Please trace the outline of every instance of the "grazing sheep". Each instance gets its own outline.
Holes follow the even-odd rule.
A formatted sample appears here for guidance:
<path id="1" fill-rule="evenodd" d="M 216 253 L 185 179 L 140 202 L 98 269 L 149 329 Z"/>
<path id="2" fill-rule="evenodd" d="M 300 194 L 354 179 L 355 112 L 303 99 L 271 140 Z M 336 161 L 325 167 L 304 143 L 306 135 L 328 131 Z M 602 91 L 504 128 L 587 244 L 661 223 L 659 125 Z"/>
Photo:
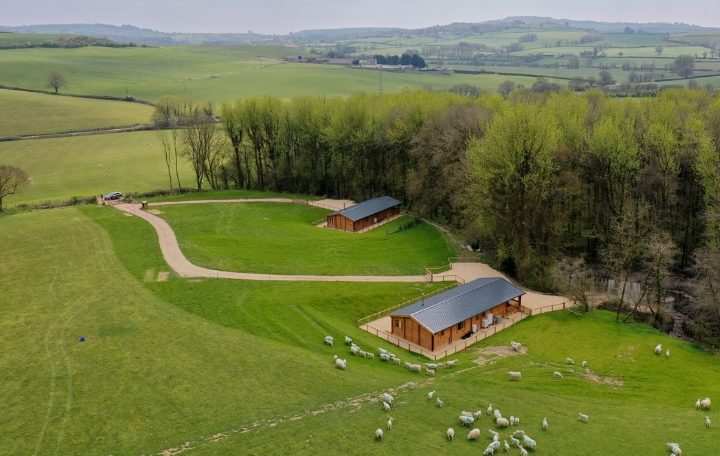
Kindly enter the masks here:
<path id="1" fill-rule="evenodd" d="M 488 449 L 492 449 L 494 453 L 494 450 L 498 450 L 501 446 L 501 444 L 499 440 L 493 440 L 488 446 L 486 450 Z"/>
<path id="2" fill-rule="evenodd" d="M 556 379 L 563 379 L 564 377 L 562 373 L 557 371 L 553 372 L 553 378 Z"/>
<path id="3" fill-rule="evenodd" d="M 493 413 L 493 409 L 492 404 L 489 404 L 489 405 L 487 409 L 487 414 L 488 416 L 492 414 Z"/>
<path id="4" fill-rule="evenodd" d="M 654 350 L 655 354 L 659 356 L 661 354 L 662 350 L 662 345 L 660 344 L 658 344 L 655 348 Z"/>
<path id="5" fill-rule="evenodd" d="M 519 429 L 515 431 L 514 430 L 513 435 L 512 433 L 513 437 L 517 437 L 521 438 L 524 437 L 525 433 L 525 431 Z"/>
<path id="6" fill-rule="evenodd" d="M 393 358 L 392 360 L 393 364 L 398 365 L 398 367 L 401 363 L 401 360 L 398 358 Z"/>
<path id="7" fill-rule="evenodd" d="M 514 416 L 510 416 L 509 421 L 509 423 L 511 426 L 515 424 L 515 418 Z"/>
<path id="8" fill-rule="evenodd" d="M 326 336 L 324 339 L 324 343 L 331 346 L 334 346 L 334 338 L 331 336 Z"/>
<path id="9" fill-rule="evenodd" d="M 391 407 L 387 402 L 383 402 L 382 405 L 383 405 L 383 409 L 387 412 L 389 412 Z"/>
<path id="10" fill-rule="evenodd" d="M 496 423 L 497 427 L 503 428 L 508 426 L 509 424 L 509 420 L 505 418 L 501 417 L 496 419 Z"/>
<path id="11" fill-rule="evenodd" d="M 548 429 L 548 423 L 546 418 L 544 416 L 542 423 L 542 429 L 543 431 L 547 431 Z"/>
<path id="12" fill-rule="evenodd" d="M 495 409 L 493 413 L 496 420 L 502 417 L 502 415 L 499 409 Z"/>
<path id="13" fill-rule="evenodd" d="M 695 408 L 699 410 L 700 408 L 701 400 L 699 399 L 698 398 L 695 404 Z"/>
<path id="14" fill-rule="evenodd" d="M 488 431 L 492 436 L 492 440 L 495 441 L 499 440 L 499 433 L 491 429 L 488 429 Z"/>
<path id="15" fill-rule="evenodd" d="M 442 368 L 446 367 L 446 363 L 444 362 L 439 362 L 441 363 L 437 363 L 437 367 L 440 368 Z"/>
<path id="16" fill-rule="evenodd" d="M 345 344 L 347 345 L 351 345 L 352 343 L 352 339 L 350 337 L 346 336 L 345 335 L 344 340 Z"/>
<path id="17" fill-rule="evenodd" d="M 705 425 L 707 429 L 710 429 L 711 425 L 711 420 L 706 415 L 705 420 Z"/>
<path id="18" fill-rule="evenodd" d="M 459 364 L 459 360 L 455 359 L 456 360 L 452 360 L 448 361 L 445 363 L 446 367 L 450 368 L 458 365 Z"/>
<path id="19" fill-rule="evenodd" d="M 439 366 L 435 363 L 425 363 L 425 367 L 428 369 L 432 370 L 436 370 L 438 367 Z"/>
<path id="20" fill-rule="evenodd" d="M 528 452 L 521 446 L 519 446 L 520 454 L 522 456 L 528 456 Z"/>
<path id="21" fill-rule="evenodd" d="M 569 365 L 573 365 L 575 364 L 573 359 L 571 358 L 566 358 L 566 364 Z"/>
<path id="22" fill-rule="evenodd" d="M 705 410 L 709 410 L 711 405 L 711 402 L 709 398 L 704 398 L 700 403 L 700 407 Z"/>
<path id="23" fill-rule="evenodd" d="M 430 400 L 431 400 L 436 392 L 437 391 L 434 390 L 430 391 L 427 395 L 427 399 Z"/>
<path id="24" fill-rule="evenodd" d="M 520 442 L 517 438 L 513 437 L 510 438 L 511 445 L 517 446 L 518 447 L 520 446 Z"/>
<path id="25" fill-rule="evenodd" d="M 392 405 L 394 401 L 394 397 L 391 395 L 387 393 L 383 393 L 382 396 L 383 400 L 389 404 Z"/>
<path id="26" fill-rule="evenodd" d="M 438 408 L 443 408 L 444 406 L 444 402 L 439 398 L 437 398 L 436 403 L 436 404 Z"/>
<path id="27" fill-rule="evenodd" d="M 581 366 L 582 368 L 586 368 L 588 364 L 587 361 L 583 360 L 581 364 Z"/>
<path id="28" fill-rule="evenodd" d="M 520 424 L 520 419 L 519 417 L 515 417 L 515 421 L 514 425 L 517 426 L 521 425 Z"/>
<path id="29" fill-rule="evenodd" d="M 537 445 L 535 440 L 531 438 L 527 435 L 524 435 L 523 437 L 524 445 L 533 450 L 535 450 Z"/>
<path id="30" fill-rule="evenodd" d="M 475 412 L 474 411 L 473 415 L 475 419 L 481 418 L 483 414 L 482 410 L 479 410 Z"/>
<path id="31" fill-rule="evenodd" d="M 519 380 L 521 379 L 522 375 L 520 372 L 519 372 L 512 371 L 508 372 L 509 379 L 514 381 Z"/>
<path id="32" fill-rule="evenodd" d="M 435 376 L 436 372 L 434 370 L 430 369 L 426 369 L 425 371 L 427 375 L 431 376 Z"/>
<path id="33" fill-rule="evenodd" d="M 474 419 L 474 414 L 472 412 L 464 411 L 464 410 L 460 412 L 461 417 L 462 416 L 472 416 Z"/>
<path id="34" fill-rule="evenodd" d="M 453 428 L 448 428 L 447 431 L 447 438 L 450 442 L 451 441 L 455 438 L 454 437 L 455 432 Z"/>
<path id="35" fill-rule="evenodd" d="M 408 368 L 411 372 L 415 372 L 419 373 L 422 372 L 422 366 L 421 366 L 418 364 L 411 364 Z"/>
<path id="36" fill-rule="evenodd" d="M 356 355 L 358 355 L 360 352 L 361 351 L 359 347 L 354 345 L 350 347 L 350 350 L 351 354 Z"/>
<path id="37" fill-rule="evenodd" d="M 490 455 L 494 455 L 494 450 L 492 447 L 488 446 L 483 452 L 483 456 Z"/>
<path id="38" fill-rule="evenodd" d="M 578 421 L 585 423 L 588 423 L 589 419 L 589 416 L 585 414 L 581 413 L 579 413 L 578 416 Z"/>
<path id="39" fill-rule="evenodd" d="M 467 440 L 476 440 L 479 438 L 480 434 L 480 430 L 476 428 L 474 428 L 469 432 L 467 436 Z"/>
<path id="40" fill-rule="evenodd" d="M 513 351 L 518 352 L 521 350 L 522 346 L 521 344 L 513 341 L 511 341 L 511 347 Z"/>
<path id="41" fill-rule="evenodd" d="M 680 447 L 677 443 L 669 442 L 666 445 L 669 450 L 671 451 L 672 455 L 678 456 L 682 456 L 682 451 Z"/>
<path id="42" fill-rule="evenodd" d="M 381 428 L 377 428 L 375 432 L 375 436 L 377 440 L 381 440 L 383 436 L 383 431 Z"/>
<path id="43" fill-rule="evenodd" d="M 333 361 L 335 362 L 335 366 L 340 369 L 345 370 L 347 369 L 347 361 L 343 359 L 337 358 Z"/>
<path id="44" fill-rule="evenodd" d="M 459 419 L 464 426 L 469 426 L 474 423 L 474 418 L 471 416 L 464 415 L 461 415 L 460 414 Z"/>
<path id="45" fill-rule="evenodd" d="M 369 352 L 366 352 L 366 357 L 370 359 L 374 359 L 374 354 Z"/>
<path id="46" fill-rule="evenodd" d="M 393 422 L 393 418 L 391 417 L 389 417 L 387 423 L 387 429 L 390 430 L 392 429 Z"/>
<path id="47" fill-rule="evenodd" d="M 665 353 L 666 360 L 667 359 L 671 358 L 670 357 L 670 351 L 668 348 Z"/>
<path id="48" fill-rule="evenodd" d="M 380 353 L 380 359 L 383 361 L 388 361 L 390 360 L 390 356 L 386 353 Z"/>
<path id="49" fill-rule="evenodd" d="M 504 440 L 503 442 L 503 446 L 505 450 L 506 453 L 509 453 L 510 447 L 510 445 Z"/>
<path id="50" fill-rule="evenodd" d="M 379 352 L 379 353 L 383 354 L 387 354 L 388 352 L 388 351 L 382 348 L 378 348 Z"/>

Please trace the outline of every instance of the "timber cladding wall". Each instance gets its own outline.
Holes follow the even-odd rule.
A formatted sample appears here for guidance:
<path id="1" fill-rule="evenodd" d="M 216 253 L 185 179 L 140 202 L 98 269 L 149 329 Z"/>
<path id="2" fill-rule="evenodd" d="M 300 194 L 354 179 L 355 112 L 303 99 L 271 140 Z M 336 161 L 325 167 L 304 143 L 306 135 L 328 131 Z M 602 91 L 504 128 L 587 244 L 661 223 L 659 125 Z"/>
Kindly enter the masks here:
<path id="1" fill-rule="evenodd" d="M 394 216 L 400 213 L 399 207 L 395 207 L 389 208 L 370 215 L 361 219 L 354 221 L 340 213 L 331 214 L 327 216 L 327 227 L 330 228 L 347 231 L 359 231 L 381 222 L 386 219 Z"/>

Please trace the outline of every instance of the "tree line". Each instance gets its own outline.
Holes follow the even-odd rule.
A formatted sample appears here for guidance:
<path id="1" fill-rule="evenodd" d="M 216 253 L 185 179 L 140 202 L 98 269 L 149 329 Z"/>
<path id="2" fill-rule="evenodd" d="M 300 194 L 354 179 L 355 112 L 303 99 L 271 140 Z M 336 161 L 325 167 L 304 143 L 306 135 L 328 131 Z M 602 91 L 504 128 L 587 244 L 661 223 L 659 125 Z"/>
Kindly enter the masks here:
<path id="1" fill-rule="evenodd" d="M 190 160 L 196 173 L 195 187 L 254 189 L 321 195 L 359 200 L 386 194 L 402 199 L 413 213 L 454 226 L 493 255 L 504 270 L 530 286 L 546 290 L 567 290 L 568 276 L 575 286 L 587 270 L 620 283 L 640 282 L 643 296 L 620 299 L 618 309 L 647 307 L 661 323 L 663 307 L 670 289 L 692 296 L 703 311 L 693 311 L 688 330 L 701 337 L 720 341 L 720 297 L 714 281 L 720 273 L 720 153 L 720 99 L 701 90 L 672 89 L 646 99 L 613 99 L 596 90 L 584 93 L 513 90 L 504 95 L 413 91 L 382 95 L 359 93 L 348 98 L 302 97 L 287 101 L 272 97 L 257 97 L 224 104 L 218 112 L 167 97 L 157 107 L 156 122 L 173 128 L 163 132 L 170 183 L 179 156 Z"/>

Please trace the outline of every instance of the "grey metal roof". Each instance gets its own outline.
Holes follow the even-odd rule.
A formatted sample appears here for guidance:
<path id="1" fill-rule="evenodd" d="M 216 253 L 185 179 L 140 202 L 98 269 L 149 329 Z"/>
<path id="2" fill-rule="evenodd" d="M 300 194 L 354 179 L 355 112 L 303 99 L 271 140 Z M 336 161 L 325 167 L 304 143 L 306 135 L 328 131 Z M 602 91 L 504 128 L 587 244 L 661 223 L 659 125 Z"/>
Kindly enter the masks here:
<path id="1" fill-rule="evenodd" d="M 340 214 L 353 221 L 357 221 L 387 209 L 400 205 L 400 201 L 388 196 L 383 196 L 364 201 L 337 212 L 334 214 Z"/>
<path id="2" fill-rule="evenodd" d="M 510 300 L 526 293 L 503 278 L 480 278 L 439 294 L 427 298 L 393 312 L 392 315 L 409 315 L 434 334 L 491 308 Z"/>

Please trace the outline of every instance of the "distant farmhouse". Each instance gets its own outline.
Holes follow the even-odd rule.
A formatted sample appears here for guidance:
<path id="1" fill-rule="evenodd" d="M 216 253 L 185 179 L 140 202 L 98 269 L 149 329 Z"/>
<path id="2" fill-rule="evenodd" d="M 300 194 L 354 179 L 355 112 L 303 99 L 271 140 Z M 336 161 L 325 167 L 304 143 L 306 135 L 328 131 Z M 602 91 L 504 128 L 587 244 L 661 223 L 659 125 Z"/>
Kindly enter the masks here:
<path id="1" fill-rule="evenodd" d="M 340 230 L 356 232 L 377 224 L 389 218 L 399 215 L 400 201 L 388 196 L 384 196 L 365 201 L 328 215 L 326 221 L 327 227 Z"/>
<path id="2" fill-rule="evenodd" d="M 500 322 L 503 318 L 520 311 L 522 296 L 525 292 L 503 278 L 480 278 L 397 310 L 391 313 L 391 330 L 394 335 L 432 351 L 459 340 L 477 331 Z"/>

